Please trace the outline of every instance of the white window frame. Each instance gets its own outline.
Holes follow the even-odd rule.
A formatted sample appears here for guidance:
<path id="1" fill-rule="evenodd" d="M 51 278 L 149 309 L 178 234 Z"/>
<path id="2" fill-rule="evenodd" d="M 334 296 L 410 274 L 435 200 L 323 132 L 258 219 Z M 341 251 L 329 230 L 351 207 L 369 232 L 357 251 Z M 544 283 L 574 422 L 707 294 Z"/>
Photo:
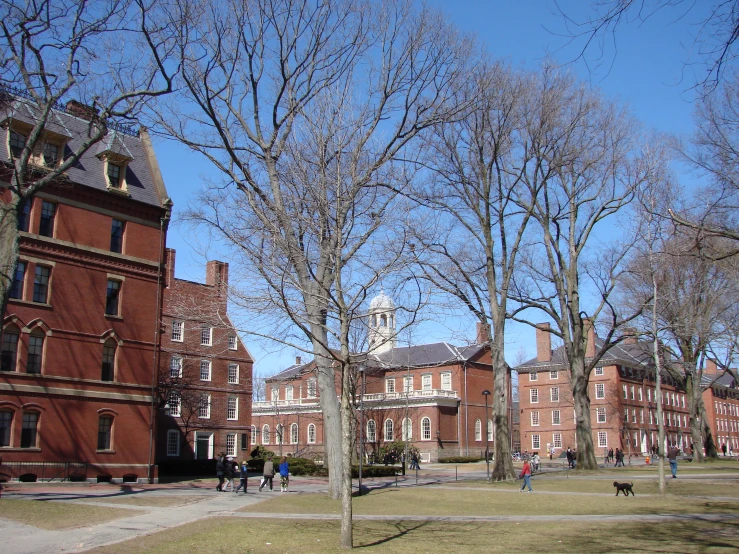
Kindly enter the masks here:
<path id="1" fill-rule="evenodd" d="M 429 391 L 433 389 L 432 385 L 433 383 L 432 379 L 432 375 L 431 373 L 427 373 L 422 375 L 422 390 L 426 391 L 428 390 Z"/>
<path id="2" fill-rule="evenodd" d="M 561 449 L 562 447 L 562 434 L 560 433 L 553 433 L 552 443 L 554 448 L 558 448 Z"/>
<path id="3" fill-rule="evenodd" d="M 559 402 L 559 387 L 552 387 L 550 390 L 550 401 L 553 402 Z"/>
<path id="4" fill-rule="evenodd" d="M 603 448 L 608 447 L 607 434 L 607 432 L 601 431 L 600 430 L 597 434 L 598 440 L 598 446 L 599 448 Z"/>
<path id="5" fill-rule="evenodd" d="M 228 433 L 226 436 L 226 456 L 236 456 L 236 445 L 237 435 L 234 433 Z"/>
<path id="6" fill-rule="evenodd" d="M 531 435 L 532 441 L 532 450 L 537 451 L 541 448 L 541 444 L 540 435 L 538 434 L 533 434 Z"/>
<path id="7" fill-rule="evenodd" d="M 558 371 L 556 370 L 551 370 L 549 376 L 550 380 L 558 380 Z"/>
<path id="8" fill-rule="evenodd" d="M 552 410 L 552 424 L 555 425 L 561 425 L 561 414 L 560 410 Z"/>
<path id="9" fill-rule="evenodd" d="M 538 373 L 536 372 L 530 372 L 529 375 L 529 380 L 530 382 L 534 381 L 538 381 Z"/>
<path id="10" fill-rule="evenodd" d="M 405 393 L 409 393 L 413 391 L 414 383 L 414 376 L 412 375 L 405 375 L 407 376 L 403 376 L 403 392 Z"/>
<path id="11" fill-rule="evenodd" d="M 209 360 L 200 360 L 200 380 L 209 382 L 212 378 L 212 362 Z"/>
<path id="12" fill-rule="evenodd" d="M 530 414 L 531 426 L 540 426 L 540 413 L 537 409 L 536 411 L 532 411 Z"/>
<path id="13" fill-rule="evenodd" d="M 238 348 L 238 336 L 236 335 L 229 335 L 228 340 L 228 346 L 229 350 L 237 350 Z"/>
<path id="14" fill-rule="evenodd" d="M 170 390 L 168 398 L 166 412 L 168 416 L 175 417 L 181 417 L 181 396 L 178 391 Z"/>
<path id="15" fill-rule="evenodd" d="M 279 386 L 274 386 L 272 387 L 271 388 L 271 394 L 270 399 L 271 397 L 271 402 L 277 402 L 279 399 Z"/>
<path id="16" fill-rule="evenodd" d="M 595 383 L 595 398 L 598 399 L 605 399 L 605 383 Z"/>
<path id="17" fill-rule="evenodd" d="M 392 442 L 394 439 L 394 423 L 392 419 L 389 418 L 384 421 L 383 426 L 383 442 Z"/>
<path id="18" fill-rule="evenodd" d="M 257 442 L 257 429 L 256 425 L 252 425 L 250 431 L 251 429 L 251 444 L 256 446 Z"/>
<path id="19" fill-rule="evenodd" d="M 431 421 L 429 417 L 423 417 L 421 420 L 421 440 L 426 441 L 431 440 Z"/>
<path id="20" fill-rule="evenodd" d="M 452 372 L 441 372 L 441 386 L 442 390 L 452 391 Z"/>
<path id="21" fill-rule="evenodd" d="M 171 429 L 167 431 L 167 447 L 166 449 L 168 457 L 180 457 L 180 434 L 179 430 Z"/>
<path id="22" fill-rule="evenodd" d="M 413 436 L 412 421 L 410 418 L 404 418 L 402 421 L 402 441 L 408 441 L 412 440 Z"/>
<path id="23" fill-rule="evenodd" d="M 487 422 L 487 428 L 488 440 L 489 442 L 493 442 L 494 438 L 494 428 L 492 419 L 488 419 Z"/>
<path id="24" fill-rule="evenodd" d="M 212 346 L 212 342 L 213 328 L 205 325 L 201 326 L 201 335 L 200 346 Z"/>
<path id="25" fill-rule="evenodd" d="M 395 393 L 396 392 L 395 385 L 395 378 L 387 378 L 385 381 L 385 392 L 389 394 Z"/>
<path id="26" fill-rule="evenodd" d="M 596 376 L 600 376 L 604 375 L 604 371 L 602 366 L 600 367 L 596 367 L 595 370 L 595 374 Z"/>
<path id="27" fill-rule="evenodd" d="M 317 382 L 315 378 L 311 378 L 307 380 L 307 398 L 316 398 L 317 396 Z"/>
<path id="28" fill-rule="evenodd" d="M 281 423 L 276 425 L 275 430 L 275 444 L 278 445 L 283 445 L 284 443 L 284 427 Z"/>
<path id="29" fill-rule="evenodd" d="M 239 365 L 234 363 L 228 363 L 228 384 L 239 384 Z"/>
<path id="30" fill-rule="evenodd" d="M 183 360 L 181 356 L 173 355 L 170 360 L 170 378 L 182 378 Z"/>
<path id="31" fill-rule="evenodd" d="M 478 419 L 475 422 L 474 427 L 475 441 L 477 442 L 481 442 L 482 440 L 482 426 L 481 421 L 482 420 Z"/>
<path id="32" fill-rule="evenodd" d="M 238 414 L 239 413 L 238 406 L 238 397 L 232 396 L 227 397 L 227 420 L 232 421 L 238 420 Z"/>
<path id="33" fill-rule="evenodd" d="M 200 397 L 200 401 L 198 409 L 198 417 L 201 419 L 210 419 L 211 401 L 211 395 L 206 393 L 201 393 Z"/>
<path id="34" fill-rule="evenodd" d="M 538 388 L 533 388 L 531 389 L 530 390 L 530 403 L 539 403 Z"/>
<path id="35" fill-rule="evenodd" d="M 285 390 L 285 399 L 286 401 L 293 400 L 294 392 L 294 387 L 291 385 L 286 385 Z"/>
<path id="36" fill-rule="evenodd" d="M 596 422 L 599 423 L 606 423 L 606 408 L 604 407 L 597 407 L 596 410 Z"/>
<path id="37" fill-rule="evenodd" d="M 376 430 L 376 423 L 373 419 L 367 420 L 366 437 L 366 442 L 373 443 L 377 442 L 376 437 L 377 439 Z"/>
<path id="38" fill-rule="evenodd" d="M 627 400 L 628 398 L 628 388 L 626 384 L 624 384 L 622 385 L 623 389 L 623 396 L 624 400 Z"/>
<path id="39" fill-rule="evenodd" d="M 644 388 L 640 387 L 636 390 L 638 390 L 638 399 L 641 403 L 643 400 L 643 389 Z"/>
<path id="40" fill-rule="evenodd" d="M 171 339 L 172 342 L 183 342 L 184 338 L 184 321 L 176 320 L 172 320 Z"/>
<path id="41" fill-rule="evenodd" d="M 270 443 L 270 427 L 268 424 L 264 424 L 262 428 L 262 445 L 269 445 Z"/>
<path id="42" fill-rule="evenodd" d="M 315 444 L 316 442 L 316 428 L 315 424 L 312 423 L 308 425 L 307 432 L 307 443 L 310 444 Z"/>
<path id="43" fill-rule="evenodd" d="M 290 426 L 290 444 L 296 444 L 299 439 L 299 429 L 297 423 L 292 423 Z"/>

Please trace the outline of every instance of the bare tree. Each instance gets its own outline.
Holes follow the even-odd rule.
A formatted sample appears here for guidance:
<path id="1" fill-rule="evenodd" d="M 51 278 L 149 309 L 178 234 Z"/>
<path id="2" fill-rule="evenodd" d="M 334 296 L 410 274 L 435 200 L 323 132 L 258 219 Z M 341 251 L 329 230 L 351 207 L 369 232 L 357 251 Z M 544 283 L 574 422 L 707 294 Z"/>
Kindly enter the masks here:
<path id="1" fill-rule="evenodd" d="M 11 151 L 11 161 L 2 165 L 4 202 L 0 202 L 0 308 L 4 313 L 18 259 L 19 247 L 18 220 L 24 205 L 49 184 L 66 182 L 65 172 L 77 163 L 81 156 L 123 122 L 134 122 L 149 98 L 166 94 L 172 90 L 172 78 L 178 68 L 168 62 L 171 26 L 166 14 L 154 8 L 149 0 L 118 0 L 110 2 L 51 0 L 36 2 L 6 0 L 0 3 L 0 108 L 12 123 L 16 111 L 26 112 L 33 121 L 32 125 L 17 133 L 18 144 Z M 38 163 L 47 130 L 56 124 L 55 110 L 63 110 L 61 102 L 74 99 L 88 108 L 90 115 L 86 135 L 75 149 L 64 154 L 60 162 L 46 166 Z"/>
<path id="2" fill-rule="evenodd" d="M 537 171 L 525 175 L 524 181 L 535 201 L 532 217 L 536 220 L 540 237 L 522 260 L 526 273 L 516 280 L 516 298 L 525 305 L 543 312 L 554 322 L 553 334 L 562 340 L 571 375 L 573 396 L 575 405 L 578 452 L 578 469 L 597 469 L 593 443 L 588 385 L 591 371 L 609 349 L 623 338 L 616 330 L 640 312 L 623 315 L 613 301 L 626 256 L 632 243 L 628 238 L 595 245 L 597 234 L 611 216 L 620 212 L 633 201 L 635 190 L 649 177 L 652 160 L 641 149 L 639 130 L 631 117 L 621 108 L 575 82 L 570 76 L 545 68 L 540 79 L 540 99 L 529 117 L 542 122 L 541 140 L 533 144 L 532 165 Z M 597 321 L 604 333 L 600 342 L 589 344 L 588 332 Z"/>
<path id="3" fill-rule="evenodd" d="M 354 364 L 349 347 L 352 321 L 361 317 L 368 290 L 395 265 L 405 240 L 387 221 L 396 208 L 398 193 L 412 176 L 396 157 L 413 158 L 412 140 L 423 130 L 460 111 L 450 100 L 470 59 L 468 46 L 437 12 L 415 8 L 406 0 L 367 4 L 336 0 L 232 1 L 215 6 L 187 5 L 189 20 L 181 33 L 195 45 L 180 49 L 183 68 L 182 104 L 161 110 L 159 124 L 162 130 L 208 158 L 220 175 L 192 217 L 208 224 L 233 249 L 259 278 L 254 283 L 253 306 L 289 323 L 307 337 L 315 357 L 330 474 L 330 495 L 343 498 L 341 546 L 351 548 L 351 430 L 350 371 Z M 341 372 L 341 405 L 335 393 L 336 372 Z"/>
<path id="4" fill-rule="evenodd" d="M 701 66 L 705 67 L 705 76 L 697 84 L 712 87 L 722 81 L 726 68 L 733 65 L 737 57 L 736 42 L 739 37 L 739 4 L 734 0 L 712 0 L 708 2 L 696 2 L 689 0 L 591 0 L 591 11 L 579 10 L 577 14 L 561 7 L 558 1 L 554 0 L 556 11 L 564 18 L 566 29 L 564 36 L 571 42 L 582 45 L 579 50 L 578 58 L 584 60 L 591 68 L 593 61 L 597 64 L 603 63 L 609 41 L 615 46 L 617 42 L 616 35 L 620 27 L 631 24 L 640 25 L 659 12 L 668 12 L 676 19 L 682 19 L 704 7 L 706 11 L 695 24 L 696 30 L 691 51 Z M 591 51 L 595 54 L 591 60 Z"/>
<path id="5" fill-rule="evenodd" d="M 424 277 L 443 293 L 463 303 L 487 331 L 491 352 L 494 378 L 491 387 L 494 391 L 492 407 L 495 427 L 493 480 L 503 480 L 515 478 L 510 449 L 509 394 L 510 367 L 505 361 L 505 324 L 510 316 L 509 293 L 518 256 L 533 209 L 532 197 L 538 193 L 536 184 L 530 189 L 523 184 L 524 174 L 536 171 L 531 158 L 532 144 L 542 139 L 539 128 L 526 115 L 538 101 L 532 76 L 515 73 L 501 64 L 492 64 L 478 71 L 466 89 L 460 92 L 460 104 L 472 103 L 471 112 L 460 121 L 440 125 L 429 139 L 427 164 L 432 185 L 415 193 L 416 200 L 431 211 L 423 215 L 433 221 L 413 222 L 414 237 L 423 247 L 416 249 L 418 263 Z M 530 175 L 531 182 L 537 182 L 536 175 Z"/>

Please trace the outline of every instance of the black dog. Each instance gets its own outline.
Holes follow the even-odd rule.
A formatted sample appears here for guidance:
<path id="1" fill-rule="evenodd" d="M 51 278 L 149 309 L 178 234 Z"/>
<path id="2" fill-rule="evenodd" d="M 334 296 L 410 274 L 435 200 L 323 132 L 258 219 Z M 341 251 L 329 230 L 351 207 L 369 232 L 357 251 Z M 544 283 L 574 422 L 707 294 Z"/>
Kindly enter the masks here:
<path id="1" fill-rule="evenodd" d="M 617 488 L 616 496 L 618 496 L 619 492 L 623 492 L 624 496 L 628 496 L 629 491 L 634 497 L 635 495 L 632 488 L 634 483 L 623 483 L 613 482 L 613 486 Z"/>

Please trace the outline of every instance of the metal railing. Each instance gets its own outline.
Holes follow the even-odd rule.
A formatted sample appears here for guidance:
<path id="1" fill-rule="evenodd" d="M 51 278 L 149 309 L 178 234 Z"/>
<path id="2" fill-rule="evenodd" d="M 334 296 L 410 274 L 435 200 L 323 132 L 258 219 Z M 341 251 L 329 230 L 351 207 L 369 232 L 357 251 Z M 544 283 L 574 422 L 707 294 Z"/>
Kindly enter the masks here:
<path id="1" fill-rule="evenodd" d="M 458 398 L 457 391 L 440 389 L 429 389 L 425 390 L 414 390 L 406 392 L 393 392 L 364 394 L 362 399 L 366 402 L 379 402 L 389 400 L 405 400 L 407 397 L 409 400 L 431 398 Z M 252 409 L 264 409 L 278 407 L 285 407 L 311 405 L 318 405 L 319 401 L 317 397 L 307 398 L 253 402 Z M 361 399 L 357 395 L 357 403 Z"/>
<path id="2" fill-rule="evenodd" d="M 0 466 L 0 480 L 20 480 L 22 476 L 29 481 L 74 481 L 78 480 L 83 481 L 87 479 L 89 462 L 77 462 L 67 461 L 65 462 L 3 462 Z M 31 478 L 35 475 L 35 479 Z"/>

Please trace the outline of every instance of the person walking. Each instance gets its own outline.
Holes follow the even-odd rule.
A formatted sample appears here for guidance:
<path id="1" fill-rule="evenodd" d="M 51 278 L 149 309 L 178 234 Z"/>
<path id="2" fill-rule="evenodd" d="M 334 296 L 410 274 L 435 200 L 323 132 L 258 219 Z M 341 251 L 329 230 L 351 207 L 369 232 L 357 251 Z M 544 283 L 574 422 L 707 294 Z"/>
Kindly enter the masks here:
<path id="1" fill-rule="evenodd" d="M 271 455 L 266 463 L 265 461 L 263 472 L 263 479 L 259 487 L 259 492 L 263 489 L 269 481 L 269 487 L 271 492 L 273 489 L 273 478 L 275 474 L 274 469 L 273 457 Z"/>
<path id="2" fill-rule="evenodd" d="M 223 490 L 223 486 L 225 478 L 224 477 L 224 462 L 222 454 L 217 458 L 216 467 L 216 474 L 219 482 L 216 488 L 217 491 L 222 492 Z"/>
<path id="3" fill-rule="evenodd" d="M 240 467 L 240 471 L 239 475 L 240 481 L 240 485 L 233 491 L 236 493 L 243 488 L 245 494 L 247 493 L 248 479 L 248 465 L 246 460 L 243 460 Z"/>
<path id="4" fill-rule="evenodd" d="M 533 492 L 531 485 L 531 467 L 529 461 L 525 457 L 522 469 L 519 478 L 523 478 L 523 483 L 520 489 L 520 493 L 524 491 L 524 488 L 528 487 L 528 492 Z"/>
<path id="5" fill-rule="evenodd" d="M 721 445 L 721 449 L 723 453 L 723 456 L 726 457 L 727 453 L 727 447 L 726 443 L 724 443 Z"/>
<path id="6" fill-rule="evenodd" d="M 223 492 L 228 492 L 229 486 L 232 492 L 234 489 L 234 465 L 233 458 L 229 455 L 224 463 L 224 475 L 226 482 L 223 488 Z"/>
<path id="7" fill-rule="evenodd" d="M 280 480 L 281 486 L 281 492 L 287 492 L 289 483 L 289 466 L 287 460 L 285 456 L 283 456 L 279 465 Z"/>
<path id="8" fill-rule="evenodd" d="M 672 475 L 672 478 L 677 478 L 677 469 L 678 465 L 677 461 L 677 457 L 679 453 L 679 450 L 675 444 L 673 444 L 668 451 L 667 455 L 669 462 Z"/>
<path id="9" fill-rule="evenodd" d="M 608 456 L 610 460 L 610 463 L 613 464 L 614 462 L 614 452 L 612 447 L 610 447 L 608 451 Z"/>
<path id="10" fill-rule="evenodd" d="M 571 448 L 568 447 L 566 452 L 566 456 L 569 469 L 570 468 L 572 468 L 573 459 L 572 452 Z"/>
<path id="11" fill-rule="evenodd" d="M 534 471 L 537 472 L 540 470 L 540 458 L 538 454 L 538 452 L 535 452 L 532 458 L 533 468 Z"/>

